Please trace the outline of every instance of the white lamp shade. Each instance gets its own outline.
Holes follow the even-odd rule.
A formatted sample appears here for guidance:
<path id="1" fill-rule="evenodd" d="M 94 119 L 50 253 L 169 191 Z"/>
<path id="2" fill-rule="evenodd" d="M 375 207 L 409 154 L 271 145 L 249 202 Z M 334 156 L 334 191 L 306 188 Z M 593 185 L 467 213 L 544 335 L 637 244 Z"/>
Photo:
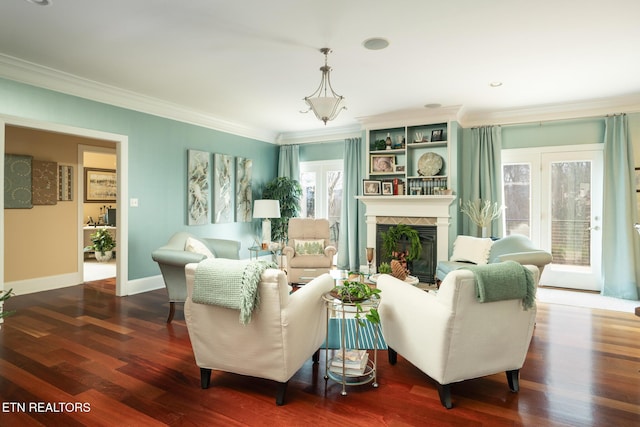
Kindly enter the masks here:
<path id="1" fill-rule="evenodd" d="M 257 200 L 254 202 L 253 215 L 254 218 L 280 218 L 280 208 L 278 200 Z"/>

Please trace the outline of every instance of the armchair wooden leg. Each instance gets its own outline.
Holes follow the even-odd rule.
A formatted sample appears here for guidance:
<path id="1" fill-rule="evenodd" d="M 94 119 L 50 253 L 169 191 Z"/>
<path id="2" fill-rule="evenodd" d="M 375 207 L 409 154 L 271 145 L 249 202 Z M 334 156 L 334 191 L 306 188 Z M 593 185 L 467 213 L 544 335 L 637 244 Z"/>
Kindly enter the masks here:
<path id="1" fill-rule="evenodd" d="M 452 408 L 451 393 L 450 388 L 450 384 L 443 385 L 439 384 L 438 385 L 438 390 L 439 396 L 441 403 L 445 408 L 450 409 Z"/>
<path id="2" fill-rule="evenodd" d="M 397 363 L 397 352 L 391 348 L 389 346 L 388 348 L 388 358 L 389 364 L 394 365 Z"/>
<path id="3" fill-rule="evenodd" d="M 278 385 L 276 397 L 276 405 L 281 406 L 284 404 L 285 397 L 287 385 L 288 385 L 288 381 L 283 383 L 279 382 Z"/>
<path id="4" fill-rule="evenodd" d="M 320 355 L 320 349 L 319 349 L 313 354 L 312 359 L 312 360 L 314 364 L 318 364 L 319 363 Z"/>
<path id="5" fill-rule="evenodd" d="M 211 372 L 213 371 L 210 369 L 204 368 L 200 368 L 200 372 L 201 386 L 202 389 L 208 389 L 210 384 Z"/>
<path id="6" fill-rule="evenodd" d="M 506 371 L 506 374 L 510 390 L 513 392 L 518 392 L 519 390 L 519 370 L 513 370 L 509 371 Z"/>
<path id="7" fill-rule="evenodd" d="M 175 302 L 170 302 L 169 313 L 166 323 L 171 323 L 173 319 L 175 312 Z"/>

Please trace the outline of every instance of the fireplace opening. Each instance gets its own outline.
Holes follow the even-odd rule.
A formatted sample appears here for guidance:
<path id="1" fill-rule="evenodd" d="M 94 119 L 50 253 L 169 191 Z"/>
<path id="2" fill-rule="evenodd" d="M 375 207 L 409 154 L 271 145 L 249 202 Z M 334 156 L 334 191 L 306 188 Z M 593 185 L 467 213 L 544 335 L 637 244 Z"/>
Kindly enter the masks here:
<path id="1" fill-rule="evenodd" d="M 434 280 L 437 262 L 437 227 L 430 225 L 412 225 L 410 226 L 418 232 L 422 246 L 421 256 L 417 260 L 408 261 L 407 265 L 411 275 L 417 277 L 421 283 L 434 284 Z M 381 233 L 386 232 L 395 225 L 385 224 L 376 224 L 376 265 L 380 265 L 381 262 L 390 262 L 390 260 L 384 260 L 381 252 L 383 246 Z M 399 242 L 399 248 L 410 245 L 406 238 L 402 238 Z"/>

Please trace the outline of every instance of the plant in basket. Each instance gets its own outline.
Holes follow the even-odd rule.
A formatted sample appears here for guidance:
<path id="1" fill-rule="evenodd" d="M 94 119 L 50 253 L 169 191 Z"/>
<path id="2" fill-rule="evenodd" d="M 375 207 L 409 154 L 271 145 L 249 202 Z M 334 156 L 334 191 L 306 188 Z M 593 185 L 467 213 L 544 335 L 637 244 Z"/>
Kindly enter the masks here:
<path id="1" fill-rule="evenodd" d="M 355 317 L 360 325 L 364 327 L 364 323 L 362 320 L 362 314 L 364 310 L 361 304 L 363 301 L 375 299 L 379 299 L 380 290 L 372 287 L 365 283 L 360 281 L 343 281 L 341 285 L 334 287 L 331 292 L 331 295 L 345 303 L 353 303 L 356 308 L 356 313 Z M 371 323 L 376 324 L 380 323 L 380 319 L 378 311 L 374 308 L 371 308 L 365 316 Z"/>

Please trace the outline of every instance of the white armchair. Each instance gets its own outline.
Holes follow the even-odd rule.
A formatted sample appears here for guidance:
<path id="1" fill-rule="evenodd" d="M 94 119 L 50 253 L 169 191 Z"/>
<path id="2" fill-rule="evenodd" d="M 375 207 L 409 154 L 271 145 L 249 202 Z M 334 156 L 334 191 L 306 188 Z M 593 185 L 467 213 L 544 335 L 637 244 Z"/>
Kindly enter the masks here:
<path id="1" fill-rule="evenodd" d="M 239 320 L 239 311 L 219 306 L 195 303 L 191 300 L 197 263 L 185 266 L 187 289 L 187 297 L 184 308 L 185 318 L 197 365 L 200 369 L 201 388 L 209 388 L 212 369 L 273 380 L 279 383 L 275 404 L 283 405 L 288 380 L 298 371 L 309 357 L 314 356 L 314 362 L 318 361 L 318 352 L 326 336 L 326 311 L 321 296 L 332 289 L 335 283 L 329 274 L 322 275 L 294 293 L 290 293 L 290 287 L 283 271 L 276 269 L 265 269 L 258 287 L 259 305 L 252 314 L 250 323 L 243 325 Z"/>
<path id="2" fill-rule="evenodd" d="M 519 389 L 519 369 L 523 366 L 533 332 L 536 313 L 535 305 L 527 310 L 523 309 L 522 300 L 515 299 L 481 303 L 477 301 L 474 274 L 468 270 L 454 270 L 446 276 L 437 292 L 427 292 L 387 275 L 379 276 L 378 288 L 382 290 L 379 310 L 383 334 L 388 345 L 389 363 L 396 364 L 398 353 L 438 383 L 438 390 L 441 403 L 448 409 L 452 407 L 450 384 L 506 371 L 509 388 L 515 392 Z M 532 273 L 536 284 L 539 272 L 536 266 L 526 265 Z"/>

